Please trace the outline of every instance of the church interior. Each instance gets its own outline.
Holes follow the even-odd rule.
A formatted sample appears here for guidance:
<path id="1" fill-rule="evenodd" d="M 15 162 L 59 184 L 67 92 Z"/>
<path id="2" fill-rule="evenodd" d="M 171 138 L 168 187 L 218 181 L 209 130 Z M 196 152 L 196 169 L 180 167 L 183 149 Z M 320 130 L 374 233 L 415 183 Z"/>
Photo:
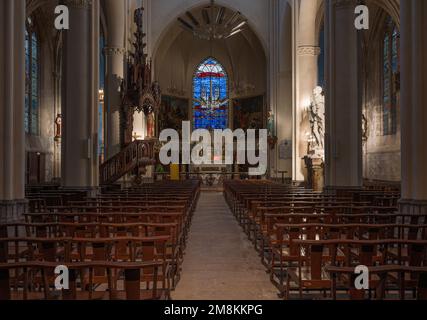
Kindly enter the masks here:
<path id="1" fill-rule="evenodd" d="M 0 300 L 427 300 L 427 0 L 0 0 Z M 248 134 L 248 143 L 229 142 L 231 162 L 225 162 L 226 150 L 193 149 L 191 156 L 204 158 L 203 162 L 162 161 L 162 152 L 169 141 L 161 138 L 163 132 L 173 130 L 183 141 L 179 159 L 184 158 L 185 123 L 191 133 L 205 136 L 226 130 Z M 255 165 L 249 158 L 237 162 L 239 148 L 249 148 L 249 132 L 256 132 L 253 155 L 267 154 L 261 175 L 250 174 Z M 196 147 L 197 139 L 187 146 Z"/>

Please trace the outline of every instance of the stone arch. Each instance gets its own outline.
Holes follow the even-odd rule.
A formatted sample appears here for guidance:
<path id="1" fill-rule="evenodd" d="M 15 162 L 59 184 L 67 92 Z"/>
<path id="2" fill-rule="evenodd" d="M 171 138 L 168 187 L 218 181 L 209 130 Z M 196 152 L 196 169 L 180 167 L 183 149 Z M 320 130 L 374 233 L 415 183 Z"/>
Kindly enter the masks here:
<path id="1" fill-rule="evenodd" d="M 258 61 L 257 65 L 253 66 L 253 68 L 262 70 L 257 73 L 262 75 L 263 91 L 266 91 L 266 75 L 267 61 L 265 49 L 260 40 L 252 29 L 250 22 L 245 32 L 239 34 L 229 40 L 216 40 L 212 43 L 205 40 L 200 40 L 181 28 L 176 19 L 163 36 L 162 43 L 158 43 L 153 55 L 153 62 L 155 77 L 159 80 L 164 92 L 169 83 L 161 79 L 166 77 L 165 72 L 172 78 L 178 74 L 182 76 L 181 80 L 189 92 L 191 85 L 190 78 L 192 78 L 194 69 L 203 58 L 212 55 L 216 58 L 221 61 L 227 72 L 230 79 L 234 79 L 239 67 L 244 61 L 248 61 L 247 57 L 249 53 L 252 54 L 252 61 Z M 174 59 L 179 59 L 180 66 L 174 65 L 174 67 L 164 69 L 165 73 L 160 71 L 164 64 L 168 62 L 171 57 Z M 188 51 L 189 46 L 194 47 L 194 50 Z M 198 6 L 194 10 L 198 10 L 202 7 Z M 171 74 L 176 70 L 175 75 Z"/>
<path id="2" fill-rule="evenodd" d="M 176 23 L 177 18 L 185 14 L 186 11 L 190 11 L 209 5 L 210 2 L 206 0 L 202 2 L 193 0 L 186 0 L 187 3 L 179 6 L 179 10 L 174 10 L 168 15 L 166 21 L 168 22 L 163 24 L 164 26 L 161 31 L 157 39 L 154 39 L 153 53 L 153 57 L 157 56 L 160 45 L 163 43 L 165 38 L 168 34 L 170 30 Z M 267 42 L 266 35 L 263 35 L 259 27 L 251 20 L 251 15 L 245 15 L 245 11 L 241 13 L 248 19 L 248 23 L 249 27 L 254 33 L 257 37 L 262 45 L 265 53 L 268 47 Z M 241 11 L 233 2 L 244 1 L 242 0 L 229 1 L 221 0 L 217 0 L 216 3 L 234 11 Z"/>

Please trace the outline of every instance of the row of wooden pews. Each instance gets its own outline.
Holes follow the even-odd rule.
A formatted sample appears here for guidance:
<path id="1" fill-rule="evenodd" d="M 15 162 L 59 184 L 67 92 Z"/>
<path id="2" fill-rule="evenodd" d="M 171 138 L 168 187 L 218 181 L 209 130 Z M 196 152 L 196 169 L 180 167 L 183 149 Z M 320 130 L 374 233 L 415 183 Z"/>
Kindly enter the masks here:
<path id="1" fill-rule="evenodd" d="M 229 206 L 244 230 L 258 251 L 273 283 L 278 288 L 280 296 L 287 299 L 427 299 L 427 215 L 414 215 L 399 213 L 396 202 L 388 200 L 398 197 L 396 190 L 356 190 L 352 193 L 338 194 L 320 193 L 293 187 L 278 185 L 265 181 L 235 181 L 225 181 L 224 188 L 224 195 Z M 356 290 L 355 281 L 360 274 L 355 272 L 357 266 L 366 266 L 369 271 L 369 289 Z"/>
<path id="2" fill-rule="evenodd" d="M 87 195 L 87 191 L 72 189 L 60 188 L 59 186 L 53 185 L 46 186 L 26 186 L 26 198 L 29 202 L 29 212 L 46 211 L 46 207 L 59 206 L 64 206 L 68 205 L 71 201 L 77 201 L 85 199 Z"/>
<path id="3" fill-rule="evenodd" d="M 62 202 L 47 204 L 44 199 L 45 193 L 38 191 L 37 195 L 29 198 L 32 211 L 25 214 L 25 222 L 0 224 L 0 300 L 32 300 L 45 299 L 49 300 L 146 299 L 167 299 L 179 280 L 189 226 L 200 194 L 200 184 L 197 180 L 184 182 L 163 182 L 125 190 L 105 191 L 95 197 L 78 197 Z M 58 276 L 54 270 L 59 266 L 67 266 L 69 274 L 69 289 L 59 290 L 54 286 Z M 58 197 L 63 198 L 65 193 L 61 190 Z M 55 193 L 49 192 L 48 198 Z"/>

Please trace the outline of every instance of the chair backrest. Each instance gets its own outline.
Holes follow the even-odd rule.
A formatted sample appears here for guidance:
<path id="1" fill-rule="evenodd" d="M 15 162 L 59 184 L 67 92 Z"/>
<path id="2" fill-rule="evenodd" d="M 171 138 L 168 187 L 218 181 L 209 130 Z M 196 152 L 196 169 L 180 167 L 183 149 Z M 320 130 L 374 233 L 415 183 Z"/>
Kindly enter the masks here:
<path id="1" fill-rule="evenodd" d="M 130 300 L 151 299 L 158 299 L 160 289 L 168 296 L 170 288 L 166 287 L 159 288 L 159 282 L 160 276 L 164 267 L 163 263 L 151 261 L 152 262 L 125 263 L 119 262 L 67 263 L 66 266 L 69 272 L 69 289 L 57 290 L 55 287 L 55 278 L 50 276 L 58 265 L 54 263 L 42 262 L 16 263 L 10 264 L 0 263 L 0 300 L 7 300 L 13 299 L 23 300 L 32 300 L 36 299 L 57 300 L 93 299 L 97 298 L 108 299 L 125 299 Z M 153 285 L 145 288 L 145 296 L 141 292 L 142 277 L 148 270 L 155 270 L 151 272 Z M 96 269 L 103 269 L 107 276 L 103 287 L 95 286 L 94 280 Z M 29 281 L 40 276 L 40 286 L 36 289 Z M 117 283 L 124 280 L 123 290 Z M 10 285 L 13 281 L 16 285 Z M 123 295 L 119 294 L 122 289 Z"/>

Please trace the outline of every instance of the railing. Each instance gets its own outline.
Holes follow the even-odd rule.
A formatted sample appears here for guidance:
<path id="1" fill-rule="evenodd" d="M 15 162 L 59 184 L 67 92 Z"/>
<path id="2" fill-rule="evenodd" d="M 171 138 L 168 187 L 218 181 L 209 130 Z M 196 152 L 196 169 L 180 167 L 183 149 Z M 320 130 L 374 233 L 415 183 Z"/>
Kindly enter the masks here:
<path id="1" fill-rule="evenodd" d="M 125 175 L 129 173 L 136 168 L 140 166 L 153 165 L 156 163 L 154 149 L 156 140 L 136 140 L 130 144 L 116 155 L 105 162 L 100 167 L 100 181 L 101 185 L 107 185 L 115 182 Z"/>

